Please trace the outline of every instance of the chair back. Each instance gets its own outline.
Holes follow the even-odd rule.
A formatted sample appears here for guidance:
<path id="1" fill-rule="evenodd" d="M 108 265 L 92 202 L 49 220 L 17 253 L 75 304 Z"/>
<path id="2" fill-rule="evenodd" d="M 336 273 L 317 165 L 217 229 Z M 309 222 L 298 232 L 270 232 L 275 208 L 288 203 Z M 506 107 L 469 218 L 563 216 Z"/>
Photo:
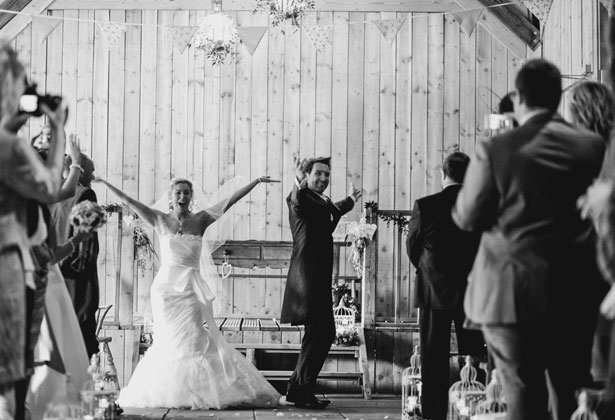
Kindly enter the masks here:
<path id="1" fill-rule="evenodd" d="M 96 336 L 98 337 L 104 321 L 106 317 L 106 316 L 112 307 L 113 305 L 111 304 L 107 306 L 103 306 L 99 307 L 96 313 L 97 326 L 96 327 Z"/>

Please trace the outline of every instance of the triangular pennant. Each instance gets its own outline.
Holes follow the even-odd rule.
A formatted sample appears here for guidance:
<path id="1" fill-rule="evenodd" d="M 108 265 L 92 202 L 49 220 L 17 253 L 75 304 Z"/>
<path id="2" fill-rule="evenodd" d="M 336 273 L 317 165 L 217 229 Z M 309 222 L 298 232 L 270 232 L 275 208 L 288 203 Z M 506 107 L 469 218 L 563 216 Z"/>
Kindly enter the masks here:
<path id="1" fill-rule="evenodd" d="M 173 27 L 169 27 L 168 29 L 173 41 L 174 47 L 179 50 L 179 54 L 183 53 L 186 48 L 190 43 L 194 35 L 199 28 L 198 26 L 175 26 Z"/>
<path id="2" fill-rule="evenodd" d="M 259 44 L 264 34 L 268 27 L 244 26 L 237 27 L 237 31 L 242 42 L 246 47 L 251 56 Z"/>
<path id="3" fill-rule="evenodd" d="M 478 9 L 476 10 L 467 10 L 455 12 L 451 12 L 451 14 L 458 23 L 465 34 L 466 33 L 470 37 L 478 21 L 484 10 L 485 9 Z"/>
<path id="4" fill-rule="evenodd" d="M 112 22 L 97 22 L 99 28 L 103 36 L 103 38 L 107 48 L 109 51 L 115 48 L 121 38 L 128 28 L 128 25 L 122 23 Z"/>
<path id="5" fill-rule="evenodd" d="M 51 34 L 55 28 L 59 26 L 62 21 L 56 18 L 43 17 L 35 15 L 32 15 L 33 33 L 36 42 L 41 43 Z"/>
<path id="6" fill-rule="evenodd" d="M 407 18 L 398 18 L 396 19 L 377 20 L 373 21 L 380 31 L 385 38 L 392 43 L 394 42 L 396 38 L 399 31 Z"/>
<path id="7" fill-rule="evenodd" d="M 613 0 L 600 0 L 600 2 L 604 8 L 608 11 L 609 16 L 611 16 L 613 14 L 614 10 L 614 4 Z"/>
<path id="8" fill-rule="evenodd" d="M 312 26 L 305 26 L 301 28 L 306 32 L 309 39 L 317 52 L 323 50 L 327 41 L 329 37 L 329 34 L 332 28 L 332 25 L 316 25 Z"/>
<path id="9" fill-rule="evenodd" d="M 552 0 L 522 0 L 524 6 L 532 13 L 544 24 L 547 22 L 548 17 L 550 9 L 552 4 Z"/>

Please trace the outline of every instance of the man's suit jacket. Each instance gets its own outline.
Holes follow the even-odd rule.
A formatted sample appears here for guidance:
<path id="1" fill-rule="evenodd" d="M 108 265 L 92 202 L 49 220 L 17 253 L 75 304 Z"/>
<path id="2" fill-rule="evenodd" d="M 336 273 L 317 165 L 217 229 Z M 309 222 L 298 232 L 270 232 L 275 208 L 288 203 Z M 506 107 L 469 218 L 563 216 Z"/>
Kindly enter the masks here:
<path id="1" fill-rule="evenodd" d="M 454 223 L 450 215 L 462 185 L 450 185 L 441 192 L 416 200 L 412 213 L 407 241 L 407 251 L 412 263 L 416 268 L 416 284 L 415 303 L 417 307 L 444 310 L 453 310 L 461 308 L 464 294 L 467 284 L 467 276 L 470 271 L 477 251 L 481 234 L 462 231 Z"/>
<path id="2" fill-rule="evenodd" d="M 332 308 L 331 286 L 333 261 L 333 242 L 332 235 L 342 215 L 350 211 L 354 205 L 353 199 L 349 197 L 335 204 L 307 188 L 307 184 L 305 180 L 298 186 L 296 184 L 286 200 L 289 208 L 289 219 L 293 240 L 293 247 L 287 279 L 282 308 L 281 323 L 303 324 Z"/>
<path id="3" fill-rule="evenodd" d="M 477 144 L 475 155 L 470 164 L 453 213 L 453 219 L 462 229 L 484 232 L 470 277 L 464 303 L 465 315 L 472 321 L 483 324 L 493 323 L 502 324 L 553 318 L 566 311 L 573 312 L 584 304 L 587 291 L 596 286 L 593 230 L 590 223 L 582 220 L 576 204 L 577 200 L 599 173 L 605 149 L 605 142 L 601 137 L 589 131 L 572 126 L 556 114 L 543 113 L 533 117 L 521 126 L 508 132 Z"/>

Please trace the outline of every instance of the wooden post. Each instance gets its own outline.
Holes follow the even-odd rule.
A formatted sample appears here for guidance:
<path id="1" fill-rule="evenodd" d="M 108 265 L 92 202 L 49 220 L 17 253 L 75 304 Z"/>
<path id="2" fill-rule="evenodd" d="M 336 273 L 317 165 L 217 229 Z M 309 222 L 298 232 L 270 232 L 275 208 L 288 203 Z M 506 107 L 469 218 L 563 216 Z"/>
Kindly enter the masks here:
<path id="1" fill-rule="evenodd" d="M 367 241 L 364 251 L 362 289 L 362 301 L 361 305 L 362 309 L 361 323 L 362 328 L 375 328 L 375 322 L 376 285 L 377 267 L 378 232 L 376 231 L 372 239 Z M 377 216 L 370 207 L 365 209 L 366 222 L 372 224 L 377 224 Z"/>
<path id="2" fill-rule="evenodd" d="M 120 207 L 117 212 L 118 221 L 117 222 L 118 230 L 117 234 L 116 253 L 115 293 L 114 302 L 114 322 L 120 322 L 120 305 L 121 271 L 121 263 L 122 241 L 122 215 L 123 213 L 121 207 Z"/>

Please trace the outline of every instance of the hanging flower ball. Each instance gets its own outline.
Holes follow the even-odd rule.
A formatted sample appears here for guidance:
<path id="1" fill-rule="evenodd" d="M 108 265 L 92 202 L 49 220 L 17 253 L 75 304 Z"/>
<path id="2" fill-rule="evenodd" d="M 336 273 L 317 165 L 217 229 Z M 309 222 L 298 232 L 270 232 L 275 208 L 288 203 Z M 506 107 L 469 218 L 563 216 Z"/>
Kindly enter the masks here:
<path id="1" fill-rule="evenodd" d="M 227 15 L 220 12 L 207 15 L 192 39 L 192 43 L 196 48 L 204 50 L 207 58 L 211 60 L 214 64 L 222 64 L 230 54 L 233 59 L 236 55 L 235 49 L 235 44 L 239 41 L 239 37 L 236 26 L 232 19 Z"/>

